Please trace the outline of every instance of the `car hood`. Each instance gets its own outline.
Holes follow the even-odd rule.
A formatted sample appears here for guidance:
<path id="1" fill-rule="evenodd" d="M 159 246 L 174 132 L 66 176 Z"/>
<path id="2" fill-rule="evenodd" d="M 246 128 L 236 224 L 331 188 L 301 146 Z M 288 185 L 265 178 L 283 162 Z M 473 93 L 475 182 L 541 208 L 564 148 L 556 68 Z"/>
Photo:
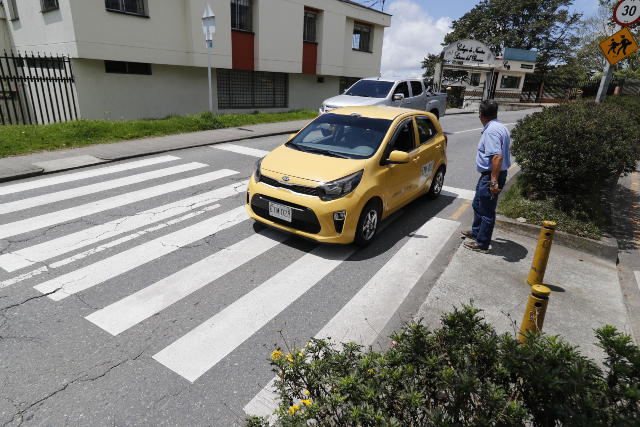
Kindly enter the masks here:
<path id="1" fill-rule="evenodd" d="M 361 106 L 380 105 L 385 104 L 386 98 L 376 98 L 355 96 L 345 95 L 340 95 L 328 99 L 324 101 L 324 104 L 333 108 L 352 106 Z"/>
<path id="2" fill-rule="evenodd" d="M 313 185 L 338 179 L 364 169 L 366 161 L 362 159 L 345 159 L 327 156 L 319 154 L 299 151 L 282 145 L 271 152 L 262 160 L 261 169 L 263 174 L 279 181 L 285 176 L 290 178 L 289 184 Z"/>

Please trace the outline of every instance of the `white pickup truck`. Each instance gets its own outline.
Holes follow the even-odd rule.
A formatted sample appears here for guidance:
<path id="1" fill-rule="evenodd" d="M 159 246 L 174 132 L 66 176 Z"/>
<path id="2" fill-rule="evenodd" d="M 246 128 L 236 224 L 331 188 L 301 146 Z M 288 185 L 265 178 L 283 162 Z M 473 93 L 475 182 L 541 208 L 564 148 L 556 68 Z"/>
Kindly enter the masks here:
<path id="1" fill-rule="evenodd" d="M 448 101 L 446 93 L 432 93 L 421 79 L 403 78 L 399 77 L 381 78 L 366 78 L 358 81 L 342 94 L 325 100 L 319 110 L 320 115 L 339 107 L 383 105 L 408 108 L 430 112 L 439 118 L 445 115 Z"/>

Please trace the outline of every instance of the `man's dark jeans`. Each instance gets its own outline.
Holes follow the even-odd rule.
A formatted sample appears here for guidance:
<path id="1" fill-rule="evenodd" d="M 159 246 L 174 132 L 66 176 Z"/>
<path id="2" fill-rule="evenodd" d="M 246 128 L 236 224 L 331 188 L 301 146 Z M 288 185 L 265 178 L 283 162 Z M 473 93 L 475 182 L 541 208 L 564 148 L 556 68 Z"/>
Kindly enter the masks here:
<path id="1" fill-rule="evenodd" d="M 471 232 L 477 237 L 477 244 L 483 249 L 489 249 L 492 235 L 495 223 L 496 211 L 498 196 L 491 198 L 490 187 L 491 175 L 481 175 L 477 183 L 475 196 L 472 205 L 474 212 L 474 219 Z M 502 189 L 506 183 L 507 171 L 501 171 L 498 178 L 498 187 Z"/>

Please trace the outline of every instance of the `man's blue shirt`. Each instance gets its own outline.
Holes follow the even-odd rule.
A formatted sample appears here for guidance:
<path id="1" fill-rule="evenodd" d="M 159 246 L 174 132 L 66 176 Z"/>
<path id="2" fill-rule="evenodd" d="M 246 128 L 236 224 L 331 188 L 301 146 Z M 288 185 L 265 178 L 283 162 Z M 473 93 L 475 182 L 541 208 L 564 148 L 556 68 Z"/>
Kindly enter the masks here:
<path id="1" fill-rule="evenodd" d="M 510 155 L 510 137 L 509 132 L 505 126 L 496 119 L 494 119 L 487 124 L 481 133 L 482 135 L 479 142 L 476 160 L 477 169 L 480 173 L 492 170 L 491 160 L 493 155 L 502 154 L 502 162 L 501 171 L 507 170 L 511 166 Z"/>

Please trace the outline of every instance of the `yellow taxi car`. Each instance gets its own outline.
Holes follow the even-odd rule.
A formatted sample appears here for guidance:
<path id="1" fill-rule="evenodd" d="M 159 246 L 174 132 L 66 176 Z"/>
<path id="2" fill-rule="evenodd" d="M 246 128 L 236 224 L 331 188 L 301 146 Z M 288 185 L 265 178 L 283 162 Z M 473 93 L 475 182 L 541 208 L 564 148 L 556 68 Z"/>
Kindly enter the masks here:
<path id="1" fill-rule="evenodd" d="M 447 162 L 446 154 L 447 140 L 435 116 L 428 112 L 392 107 L 375 106 L 371 107 L 349 107 L 336 109 L 317 118 L 296 134 L 290 136 L 287 142 L 256 162 L 255 169 L 248 186 L 246 200 L 249 216 L 261 223 L 320 242 L 346 244 L 354 242 L 362 247 L 368 245 L 375 236 L 380 221 L 416 198 L 425 194 L 432 198 L 439 196 L 443 186 Z"/>

